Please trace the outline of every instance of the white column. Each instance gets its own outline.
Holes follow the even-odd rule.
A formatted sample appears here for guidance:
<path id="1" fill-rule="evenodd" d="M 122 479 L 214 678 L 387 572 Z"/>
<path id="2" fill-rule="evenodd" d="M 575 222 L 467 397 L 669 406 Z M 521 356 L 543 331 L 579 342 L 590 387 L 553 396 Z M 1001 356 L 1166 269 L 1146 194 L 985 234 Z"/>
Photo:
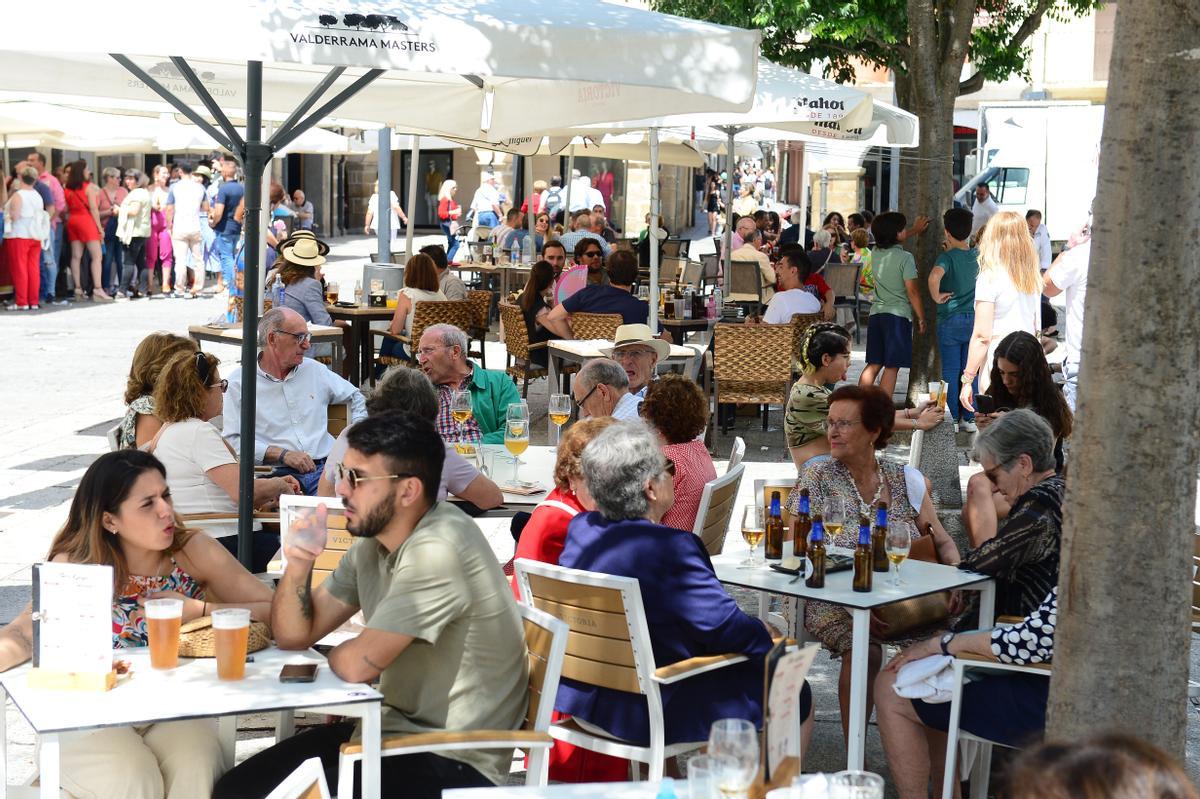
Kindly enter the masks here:
<path id="1" fill-rule="evenodd" d="M 378 262 L 383 263 L 391 263 L 390 196 L 392 184 L 391 161 L 392 152 L 391 129 L 387 127 L 379 128 L 377 152 L 378 159 L 377 168 L 378 189 L 374 223 L 377 233 L 377 244 Z"/>
<path id="2" fill-rule="evenodd" d="M 650 211 L 649 234 L 650 269 L 649 304 L 648 323 L 652 334 L 657 334 L 658 330 L 657 319 L 659 285 L 659 230 L 658 219 L 660 211 L 659 168 L 659 144 L 657 128 L 650 128 L 648 132 L 649 136 L 650 180 Z"/>
<path id="3" fill-rule="evenodd" d="M 726 129 L 727 135 L 727 154 L 726 159 L 727 189 L 726 220 L 723 240 L 725 256 L 723 273 L 724 281 L 728 281 L 731 271 L 732 231 L 733 203 L 735 199 L 733 192 L 733 176 L 735 161 L 735 140 L 736 128 L 730 127 Z"/>
<path id="4" fill-rule="evenodd" d="M 417 184 L 419 170 L 418 165 L 420 150 L 420 137 L 415 135 L 412 138 L 407 206 L 406 247 L 406 259 L 413 256 L 413 242 L 415 219 Z"/>

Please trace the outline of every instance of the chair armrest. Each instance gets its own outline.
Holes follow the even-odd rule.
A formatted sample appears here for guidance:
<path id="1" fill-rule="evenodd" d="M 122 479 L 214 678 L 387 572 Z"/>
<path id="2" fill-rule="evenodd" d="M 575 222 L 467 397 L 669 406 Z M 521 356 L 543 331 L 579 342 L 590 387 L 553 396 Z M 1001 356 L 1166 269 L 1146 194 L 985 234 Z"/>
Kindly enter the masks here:
<path id="1" fill-rule="evenodd" d="M 199 521 L 227 520 L 238 521 L 238 513 L 209 512 L 206 513 L 179 514 L 180 519 L 186 522 Z M 279 522 L 279 515 L 278 511 L 255 511 L 252 517 L 254 520 Z"/>
<path id="2" fill-rule="evenodd" d="M 442 751 L 450 749 L 493 748 L 548 748 L 554 744 L 550 734 L 529 730 L 470 730 L 419 734 L 387 737 L 382 740 L 381 751 L 384 756 L 424 751 Z M 361 756 L 363 749 L 362 743 L 347 743 L 340 746 L 342 756 Z"/>
<path id="3" fill-rule="evenodd" d="M 538 349 L 547 349 L 548 342 L 543 341 L 543 342 L 534 343 L 528 345 L 527 349 L 531 351 Z"/>
<path id="4" fill-rule="evenodd" d="M 656 683 L 663 684 L 669 684 L 711 671 L 748 660 L 745 655 L 734 653 L 694 657 L 656 669 L 653 678 Z"/>
<path id="5" fill-rule="evenodd" d="M 370 332 L 373 338 L 379 338 L 395 340 L 406 344 L 410 344 L 410 337 L 402 335 L 398 336 L 392 335 L 388 330 L 372 328 Z"/>
<path id="6" fill-rule="evenodd" d="M 999 671 L 1019 671 L 1029 673 L 1042 673 L 1049 675 L 1052 670 L 1052 664 L 1046 663 L 1016 664 L 1004 663 L 987 656 L 964 652 L 955 654 L 956 659 L 964 662 L 964 668 L 988 668 Z"/>

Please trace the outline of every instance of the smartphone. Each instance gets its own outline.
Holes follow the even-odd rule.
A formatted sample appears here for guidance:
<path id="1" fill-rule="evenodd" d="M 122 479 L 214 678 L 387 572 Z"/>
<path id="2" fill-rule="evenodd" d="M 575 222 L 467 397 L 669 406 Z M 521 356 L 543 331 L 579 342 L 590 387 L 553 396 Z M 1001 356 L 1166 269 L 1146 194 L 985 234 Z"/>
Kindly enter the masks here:
<path id="1" fill-rule="evenodd" d="M 977 412 L 985 414 L 990 414 L 995 413 L 996 409 L 995 400 L 990 396 L 986 394 L 975 395 L 974 402 Z"/>
<path id="2" fill-rule="evenodd" d="M 289 664 L 282 667 L 279 677 L 280 683 L 311 683 L 315 681 L 318 664 Z"/>

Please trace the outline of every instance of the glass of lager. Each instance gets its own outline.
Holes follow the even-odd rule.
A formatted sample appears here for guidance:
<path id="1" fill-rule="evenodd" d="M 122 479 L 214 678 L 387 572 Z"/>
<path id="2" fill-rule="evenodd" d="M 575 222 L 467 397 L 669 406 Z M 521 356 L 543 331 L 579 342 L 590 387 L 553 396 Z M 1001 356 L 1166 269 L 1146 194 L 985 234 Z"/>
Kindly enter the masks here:
<path id="1" fill-rule="evenodd" d="M 244 679 L 248 644 L 250 613 L 249 609 L 225 608 L 212 611 L 212 624 L 215 636 L 215 648 L 218 678 L 230 681 Z"/>
<path id="2" fill-rule="evenodd" d="M 174 669 L 178 664 L 178 653 L 183 601 L 178 599 L 152 599 L 145 602 L 144 611 L 147 624 L 147 634 L 150 651 L 151 667 L 155 669 Z"/>

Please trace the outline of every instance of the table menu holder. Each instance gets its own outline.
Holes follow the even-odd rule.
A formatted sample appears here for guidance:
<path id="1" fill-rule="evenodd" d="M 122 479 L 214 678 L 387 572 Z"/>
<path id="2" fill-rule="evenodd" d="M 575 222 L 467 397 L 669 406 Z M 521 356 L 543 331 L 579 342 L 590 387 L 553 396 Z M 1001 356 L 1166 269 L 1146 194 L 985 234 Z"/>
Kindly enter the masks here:
<path id="1" fill-rule="evenodd" d="M 58 563 L 34 564 L 32 585 L 33 629 L 32 666 L 26 679 L 31 687 L 53 690 L 106 691 L 115 687 L 117 675 L 113 668 L 112 621 L 113 570 L 111 566 Z"/>
<path id="2" fill-rule="evenodd" d="M 782 638 L 766 655 L 764 669 L 764 720 L 760 743 L 761 761 L 759 773 L 749 791 L 749 799 L 762 799 L 773 789 L 790 786 L 801 770 L 801 723 L 799 697 L 807 674 L 819 650 L 819 645 L 814 643 L 799 649 L 787 650 L 795 643 Z"/>

